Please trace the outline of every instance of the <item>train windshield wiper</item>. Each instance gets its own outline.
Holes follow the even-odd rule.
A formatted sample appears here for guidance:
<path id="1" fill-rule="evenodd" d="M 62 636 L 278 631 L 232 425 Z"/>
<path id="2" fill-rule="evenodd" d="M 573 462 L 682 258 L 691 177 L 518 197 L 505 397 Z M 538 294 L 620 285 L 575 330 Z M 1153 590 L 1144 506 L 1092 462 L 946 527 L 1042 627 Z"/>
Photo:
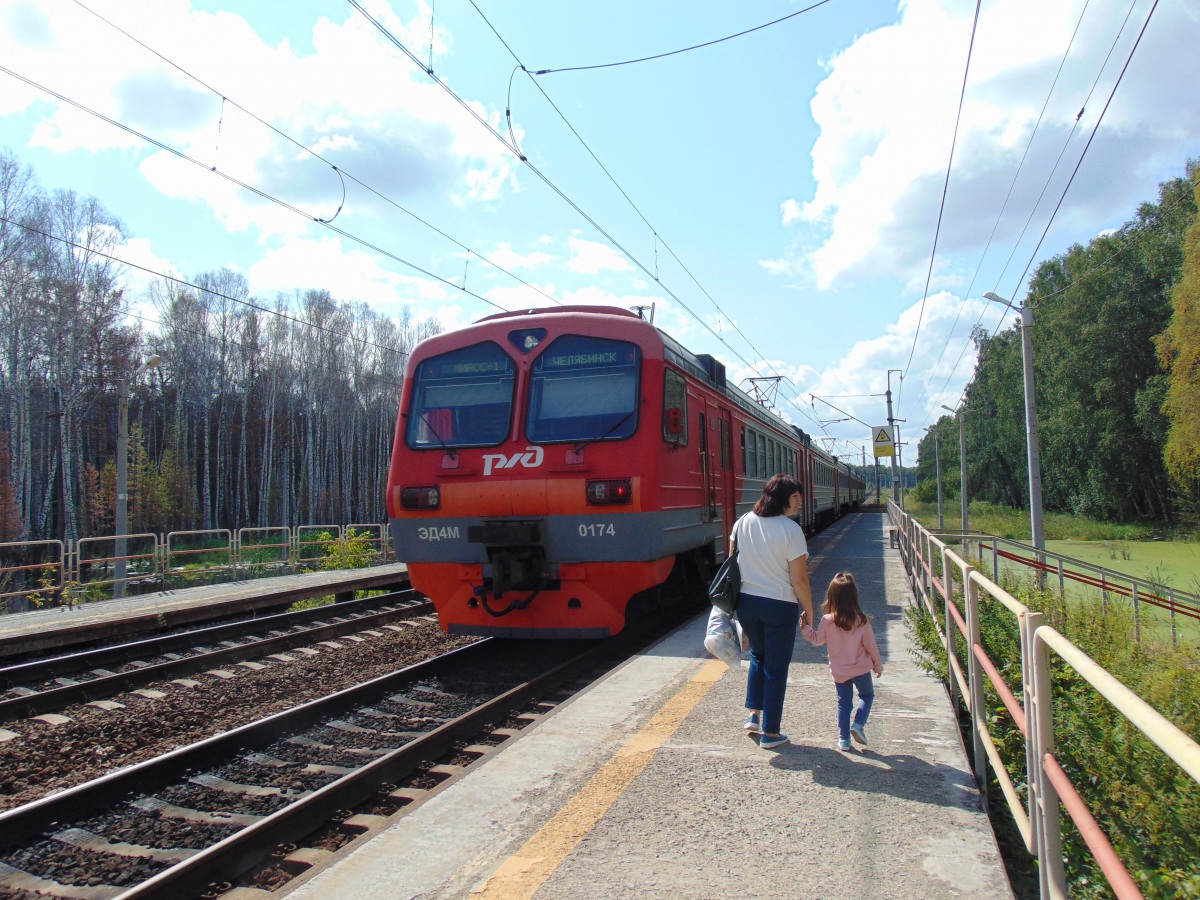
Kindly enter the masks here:
<path id="1" fill-rule="evenodd" d="M 425 423 L 445 453 L 452 459 L 457 458 L 457 451 L 447 445 L 447 444 L 424 411 L 419 414 L 420 419 Z"/>
<path id="2" fill-rule="evenodd" d="M 573 447 L 573 452 L 579 453 L 589 444 L 606 438 L 612 434 L 629 420 L 636 411 L 636 407 L 629 411 L 626 415 L 616 422 L 602 434 L 596 437 L 590 438 L 579 443 Z"/>

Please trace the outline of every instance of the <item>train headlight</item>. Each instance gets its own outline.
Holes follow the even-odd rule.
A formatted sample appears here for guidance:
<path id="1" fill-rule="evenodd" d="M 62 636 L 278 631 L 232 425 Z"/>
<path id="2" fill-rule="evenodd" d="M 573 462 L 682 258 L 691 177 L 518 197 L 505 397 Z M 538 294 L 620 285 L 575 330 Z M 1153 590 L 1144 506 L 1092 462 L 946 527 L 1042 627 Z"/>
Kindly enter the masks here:
<path id="1" fill-rule="evenodd" d="M 401 490 L 401 508 L 410 510 L 435 509 L 440 508 L 440 489 L 435 486 L 430 487 L 406 487 Z"/>
<path id="2" fill-rule="evenodd" d="M 587 503 L 591 505 L 625 505 L 632 502 L 632 487 L 630 479 L 619 479 L 616 480 L 588 481 L 586 487 L 586 493 Z"/>

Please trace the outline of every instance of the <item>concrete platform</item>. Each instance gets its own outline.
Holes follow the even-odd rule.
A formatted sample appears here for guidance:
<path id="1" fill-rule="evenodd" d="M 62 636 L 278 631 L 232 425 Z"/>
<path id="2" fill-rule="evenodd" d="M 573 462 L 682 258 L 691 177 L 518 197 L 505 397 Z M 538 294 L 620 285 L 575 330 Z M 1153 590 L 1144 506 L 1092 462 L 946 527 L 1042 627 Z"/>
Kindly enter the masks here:
<path id="1" fill-rule="evenodd" d="M 0 661 L 37 653 L 49 653 L 90 642 L 122 638 L 132 640 L 153 631 L 284 605 L 312 597 L 361 590 L 408 586 L 407 567 L 402 562 L 368 568 L 308 573 L 179 589 L 83 604 L 73 608 L 58 607 L 0 615 Z"/>
<path id="2" fill-rule="evenodd" d="M 702 647 L 705 617 L 698 618 L 545 719 L 483 766 L 430 798 L 377 837 L 347 849 L 334 867 L 293 882 L 289 897 L 327 900 L 373 898 L 703 898 L 799 896 L 809 898 L 1003 898 L 1012 896 L 942 685 L 913 666 L 901 613 L 911 600 L 897 551 L 888 550 L 884 516 L 863 513 L 849 517 L 811 542 L 813 582 L 818 595 L 838 570 L 855 572 L 885 660 L 864 752 L 837 750 L 836 699 L 823 648 L 813 648 L 798 636 L 784 718 L 792 743 L 774 751 L 763 750 L 742 730 L 746 664 L 733 669 L 707 657 Z"/>

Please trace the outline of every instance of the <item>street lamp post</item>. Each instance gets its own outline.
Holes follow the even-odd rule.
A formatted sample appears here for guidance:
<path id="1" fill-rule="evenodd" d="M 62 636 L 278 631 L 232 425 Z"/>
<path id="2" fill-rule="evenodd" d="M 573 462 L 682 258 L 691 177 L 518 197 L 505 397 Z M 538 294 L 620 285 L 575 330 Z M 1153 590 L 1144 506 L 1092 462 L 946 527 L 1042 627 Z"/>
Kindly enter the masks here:
<path id="1" fill-rule="evenodd" d="M 939 531 L 944 531 L 945 527 L 944 522 L 940 456 L 940 432 L 935 425 L 935 464 L 937 495 L 937 500 Z"/>
<path id="2" fill-rule="evenodd" d="M 968 530 L 968 506 L 966 460 L 965 435 L 965 409 L 955 410 L 945 405 L 941 407 L 952 413 L 958 419 L 960 451 L 960 493 L 962 528 L 964 535 Z"/>
<path id="3" fill-rule="evenodd" d="M 1023 302 L 1018 310 L 1021 316 L 1024 394 L 1027 438 L 1027 461 L 1029 473 L 1029 484 L 1032 542 L 1036 551 L 1045 551 L 1042 504 L 1042 491 L 1040 469 L 1040 456 L 1037 432 L 1035 403 L 1032 337 L 1033 309 Z M 985 292 L 983 298 L 1015 309 L 1011 302 L 991 292 Z M 1039 552 L 1039 561 L 1042 556 Z"/>
<path id="4" fill-rule="evenodd" d="M 162 359 L 154 354 L 127 378 L 120 378 L 117 382 L 119 406 L 117 450 L 117 491 L 115 521 L 116 540 L 115 555 L 115 577 L 113 589 L 114 598 L 123 597 L 125 589 L 126 565 L 126 536 L 128 529 L 127 459 L 128 455 L 128 411 L 131 383 L 151 368 L 158 366 Z"/>

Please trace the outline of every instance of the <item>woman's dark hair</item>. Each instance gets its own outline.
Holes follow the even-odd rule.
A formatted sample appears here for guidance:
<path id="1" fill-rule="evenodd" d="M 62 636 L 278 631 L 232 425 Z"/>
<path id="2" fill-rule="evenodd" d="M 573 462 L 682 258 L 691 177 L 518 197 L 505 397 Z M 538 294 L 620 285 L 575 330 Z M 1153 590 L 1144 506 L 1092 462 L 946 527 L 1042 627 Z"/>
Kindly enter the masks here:
<path id="1" fill-rule="evenodd" d="M 834 616 L 834 624 L 843 631 L 851 631 L 859 625 L 868 623 L 870 619 L 861 610 L 857 586 L 853 575 L 848 572 L 839 572 L 832 579 L 827 590 L 823 614 Z"/>
<path id="2" fill-rule="evenodd" d="M 769 479 L 764 487 L 762 495 L 753 508 L 753 512 L 760 517 L 770 517 L 783 515 L 789 504 L 792 495 L 798 492 L 803 494 L 803 486 L 797 479 L 785 474 L 776 474 Z"/>

